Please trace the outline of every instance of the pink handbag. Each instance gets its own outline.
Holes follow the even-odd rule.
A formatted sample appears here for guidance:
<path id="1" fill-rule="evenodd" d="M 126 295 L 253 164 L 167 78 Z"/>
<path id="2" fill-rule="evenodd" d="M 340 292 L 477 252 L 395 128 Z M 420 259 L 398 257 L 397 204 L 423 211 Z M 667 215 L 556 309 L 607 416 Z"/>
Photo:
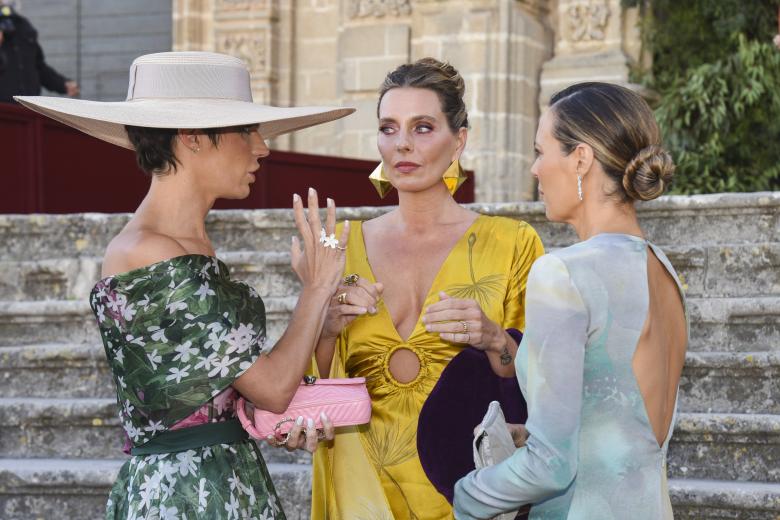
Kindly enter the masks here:
<path id="1" fill-rule="evenodd" d="M 299 415 L 304 417 L 304 426 L 309 418 L 314 420 L 316 429 L 323 428 L 319 413 L 324 412 L 335 427 L 361 425 L 369 422 L 371 415 L 371 401 L 365 383 L 365 378 L 352 378 L 318 379 L 313 376 L 305 376 L 286 411 L 282 415 L 255 408 L 253 421 L 247 415 L 245 398 L 240 398 L 237 403 L 237 415 L 243 427 L 252 437 L 264 440 L 273 435 L 278 441 L 284 441 Z"/>

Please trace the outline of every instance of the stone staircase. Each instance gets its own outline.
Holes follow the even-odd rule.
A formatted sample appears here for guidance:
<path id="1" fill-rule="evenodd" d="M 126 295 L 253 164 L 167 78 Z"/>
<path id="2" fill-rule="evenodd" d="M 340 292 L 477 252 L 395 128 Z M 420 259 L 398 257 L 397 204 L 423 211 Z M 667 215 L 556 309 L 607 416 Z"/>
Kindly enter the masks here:
<path id="1" fill-rule="evenodd" d="M 687 286 L 692 324 L 692 339 L 680 389 L 679 418 L 669 452 L 669 484 L 677 519 L 780 519 L 780 192 L 667 198 L 640 207 L 640 217 L 648 237 L 667 252 Z M 113 386 L 86 297 L 100 271 L 100 257 L 107 242 L 125 223 L 127 215 L 82 214 L 61 216 L 0 216 L 0 384 L 0 519 L 60 519 L 101 517 L 109 488 L 123 459 Z M 295 226 L 288 211 L 222 211 L 209 217 L 209 231 L 233 276 L 251 282 L 265 298 L 270 338 L 279 337 L 291 309 L 298 285 L 289 267 L 286 249 Z M 310 483 L 309 456 L 262 447 L 289 519 L 308 519 Z M 473 206 L 481 212 L 521 218 L 535 226 L 549 249 L 569 245 L 575 236 L 564 226 L 547 223 L 539 203 Z M 344 208 L 338 218 L 367 219 L 384 211 L 374 208 Z"/>

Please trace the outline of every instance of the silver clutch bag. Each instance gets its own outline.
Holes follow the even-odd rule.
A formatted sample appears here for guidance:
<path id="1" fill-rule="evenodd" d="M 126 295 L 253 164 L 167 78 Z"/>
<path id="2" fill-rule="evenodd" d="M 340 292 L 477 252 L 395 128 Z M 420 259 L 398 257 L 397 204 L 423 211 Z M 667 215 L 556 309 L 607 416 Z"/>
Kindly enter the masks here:
<path id="1" fill-rule="evenodd" d="M 473 444 L 473 452 L 475 467 L 479 469 L 499 463 L 509 457 L 516 449 L 499 402 L 492 400 L 481 423 L 476 429 Z M 514 520 L 517 515 L 517 511 L 503 513 L 493 518 L 497 520 Z"/>

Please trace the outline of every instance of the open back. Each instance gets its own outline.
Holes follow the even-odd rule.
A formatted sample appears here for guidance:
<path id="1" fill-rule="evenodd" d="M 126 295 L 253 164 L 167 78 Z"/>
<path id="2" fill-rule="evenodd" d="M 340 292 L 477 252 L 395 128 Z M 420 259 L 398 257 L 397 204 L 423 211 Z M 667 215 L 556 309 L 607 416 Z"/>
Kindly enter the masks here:
<path id="1" fill-rule="evenodd" d="M 666 441 L 674 415 L 678 386 L 684 362 L 687 345 L 687 324 L 679 287 L 669 271 L 656 255 L 651 245 L 647 247 L 647 269 L 648 309 L 646 319 L 633 357 L 632 366 L 645 406 L 648 418 L 659 447 Z"/>

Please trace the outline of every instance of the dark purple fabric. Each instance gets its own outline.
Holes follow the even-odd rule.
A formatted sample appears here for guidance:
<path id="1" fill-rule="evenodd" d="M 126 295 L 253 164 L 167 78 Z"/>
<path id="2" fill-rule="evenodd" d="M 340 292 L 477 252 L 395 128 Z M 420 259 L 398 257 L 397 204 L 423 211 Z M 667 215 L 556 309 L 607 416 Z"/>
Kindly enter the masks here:
<path id="1" fill-rule="evenodd" d="M 474 428 L 481 422 L 491 400 L 499 401 L 508 423 L 525 423 L 527 416 L 526 404 L 515 377 L 503 378 L 495 374 L 485 353 L 469 346 L 452 359 L 442 374 L 422 408 L 418 423 L 417 446 L 422 467 L 434 487 L 452 503 L 454 486 L 458 480 L 474 469 L 472 445 Z M 523 334 L 510 328 L 509 333 L 518 343 Z"/>

